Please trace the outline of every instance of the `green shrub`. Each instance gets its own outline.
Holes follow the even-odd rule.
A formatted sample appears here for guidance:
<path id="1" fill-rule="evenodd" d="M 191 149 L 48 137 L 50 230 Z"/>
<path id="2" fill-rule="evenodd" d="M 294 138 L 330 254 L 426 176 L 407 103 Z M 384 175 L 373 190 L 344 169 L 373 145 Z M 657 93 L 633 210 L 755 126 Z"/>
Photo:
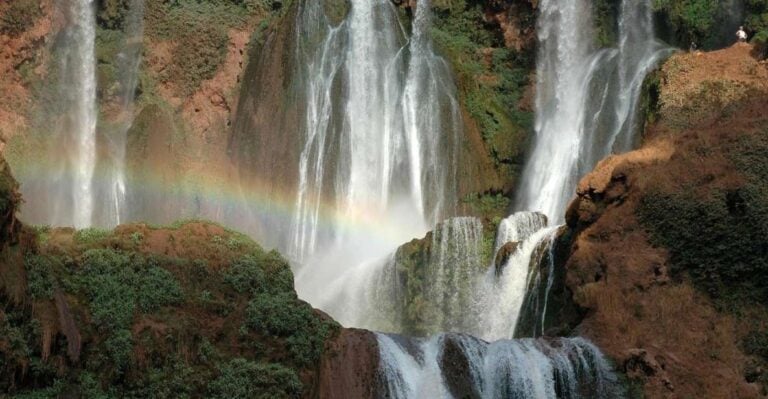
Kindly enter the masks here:
<path id="1" fill-rule="evenodd" d="M 676 36 L 680 42 L 686 44 L 691 41 L 701 44 L 705 44 L 711 37 L 718 12 L 718 3 L 714 0 L 685 0 L 681 1 L 665 0 L 654 0 L 653 5 L 654 9 L 664 15 L 668 23 L 674 30 Z"/>
<path id="2" fill-rule="evenodd" d="M 314 314 L 314 310 L 307 304 L 297 299 L 294 293 L 290 292 L 257 293 L 248 304 L 246 311 L 246 317 L 245 326 L 262 334 L 270 334 L 286 338 L 287 347 L 293 361 L 299 366 L 309 366 L 319 359 L 323 352 L 325 339 L 336 329 L 336 324 L 322 319 Z"/>
<path id="3" fill-rule="evenodd" d="M 224 281 L 229 284 L 239 293 L 252 292 L 272 292 L 281 293 L 293 291 L 293 275 L 288 264 L 277 251 L 272 251 L 268 253 L 256 252 L 244 256 L 237 260 L 228 268 L 224 272 Z"/>
<path id="4" fill-rule="evenodd" d="M 299 378 L 292 370 L 276 364 L 262 364 L 239 358 L 219 366 L 219 376 L 208 385 L 209 398 L 214 399 L 289 398 L 300 397 L 302 388 Z"/>
<path id="5" fill-rule="evenodd" d="M 106 340 L 104 345 L 112 363 L 116 368 L 121 370 L 126 368 L 130 364 L 132 349 L 133 351 L 133 343 L 131 331 L 126 329 L 118 329 L 110 334 L 110 335 Z"/>
<path id="6" fill-rule="evenodd" d="M 25 269 L 27 276 L 27 282 L 29 294 L 35 299 L 52 299 L 55 285 L 54 271 L 55 263 L 54 259 L 46 256 L 36 255 L 28 255 L 25 259 Z"/>
<path id="7" fill-rule="evenodd" d="M 134 288 L 136 284 L 136 276 L 130 266 L 130 259 L 127 255 L 112 250 L 100 249 L 88 250 L 83 256 L 80 285 L 85 291 L 89 298 L 91 311 L 96 324 L 110 330 L 127 327 L 131 322 L 136 306 L 136 292 Z"/>
<path id="8" fill-rule="evenodd" d="M 35 0 L 12 0 L 5 4 L 0 4 L 0 33 L 7 34 L 11 36 L 17 36 L 32 27 L 37 19 L 42 15 L 40 7 L 39 1 Z"/>
<path id="9" fill-rule="evenodd" d="M 94 399 L 111 399 L 116 398 L 116 395 L 111 395 L 104 392 L 96 376 L 89 372 L 82 372 L 78 378 L 79 388 L 83 398 Z"/>
<path id="10" fill-rule="evenodd" d="M 184 30 L 174 48 L 173 53 L 174 62 L 169 69 L 171 75 L 180 82 L 180 87 L 183 93 L 188 95 L 195 91 L 202 82 L 213 77 L 220 64 L 225 60 L 229 39 L 226 29 L 219 25 L 211 25 L 202 21 L 184 26 Z"/>
<path id="11" fill-rule="evenodd" d="M 266 280 L 263 270 L 257 257 L 253 255 L 247 255 L 233 263 L 229 268 L 224 271 L 224 281 L 235 289 L 239 293 L 264 291 L 267 287 Z"/>
<path id="12" fill-rule="evenodd" d="M 64 381 L 60 380 L 55 380 L 51 387 L 42 388 L 31 391 L 27 391 L 17 394 L 12 397 L 15 399 L 55 399 L 60 397 L 63 392 L 65 385 Z"/>
<path id="13" fill-rule="evenodd" d="M 747 0 L 746 5 L 746 15 L 745 28 L 753 34 L 751 41 L 756 44 L 763 53 L 763 57 L 768 56 L 768 0 Z"/>
<path id="14" fill-rule="evenodd" d="M 145 377 L 138 386 L 134 387 L 126 397 L 140 399 L 144 398 L 163 399 L 186 399 L 194 397 L 199 397 L 194 395 L 195 392 L 200 392 L 203 388 L 199 382 L 201 378 L 206 380 L 210 378 L 206 371 L 196 372 L 196 370 L 185 363 L 185 361 L 177 356 L 168 356 L 161 367 L 153 367 L 148 370 Z"/>
<path id="15" fill-rule="evenodd" d="M 182 298 L 182 290 L 178 282 L 169 271 L 153 264 L 138 272 L 136 284 L 138 306 L 140 310 L 146 313 L 154 311 L 160 307 L 175 304 L 180 302 Z"/>
<path id="16" fill-rule="evenodd" d="M 95 228 L 86 228 L 77 231 L 74 235 L 74 239 L 75 243 L 85 245 L 89 245 L 98 243 L 104 240 L 110 236 L 111 232 L 106 230 L 103 230 Z"/>
<path id="17" fill-rule="evenodd" d="M 283 336 L 289 335 L 293 332 L 300 329 L 312 319 L 312 315 L 311 310 L 299 305 L 301 304 L 292 292 L 282 292 L 280 293 L 259 293 L 250 301 L 246 310 L 246 325 L 250 328 L 260 332 Z"/>

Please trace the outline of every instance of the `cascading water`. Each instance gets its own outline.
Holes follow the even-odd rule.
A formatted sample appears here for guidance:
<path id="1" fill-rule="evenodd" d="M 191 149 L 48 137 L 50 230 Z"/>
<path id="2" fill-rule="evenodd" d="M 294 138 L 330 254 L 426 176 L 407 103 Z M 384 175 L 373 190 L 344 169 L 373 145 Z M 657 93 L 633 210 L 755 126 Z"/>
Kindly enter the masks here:
<path id="1" fill-rule="evenodd" d="M 90 226 L 92 220 L 93 208 L 92 181 L 96 158 L 96 149 L 95 138 L 97 118 L 96 98 L 95 49 L 95 20 L 92 0 L 76 0 L 71 3 L 72 13 L 77 22 L 73 33 L 76 37 L 74 41 L 78 43 L 76 50 L 80 63 L 69 66 L 75 68 L 76 102 L 77 111 L 74 124 L 76 134 L 77 146 L 76 155 L 73 161 L 75 168 L 75 174 L 73 194 L 74 200 L 74 214 L 72 224 L 78 228 Z"/>
<path id="2" fill-rule="evenodd" d="M 44 142 L 47 152 L 42 159 L 42 164 L 54 163 L 56 172 L 31 181 L 21 187 L 27 201 L 22 209 L 29 222 L 83 228 L 91 225 L 94 205 L 92 180 L 96 161 L 96 126 L 97 120 L 95 54 L 95 18 L 92 0 L 73 0 L 60 3 L 66 23 L 58 35 L 54 47 L 57 63 L 54 69 L 58 83 L 51 95 L 51 107 L 48 117 L 50 135 Z"/>
<path id="3" fill-rule="evenodd" d="M 378 339 L 382 362 L 379 385 L 384 398 L 429 398 L 445 397 L 468 398 L 578 398 L 582 397 L 601 398 L 614 398 L 622 395 L 611 367 L 594 345 L 581 338 L 563 338 L 546 341 L 529 339 L 515 340 L 502 340 L 490 343 L 466 335 L 454 334 L 442 334 L 426 339 L 415 339 L 379 334 Z"/>
<path id="4" fill-rule="evenodd" d="M 387 0 L 352 0 L 348 17 L 336 27 L 325 17 L 323 2 L 304 2 L 298 14 L 299 36 L 299 57 L 306 65 L 303 71 L 307 103 L 304 131 L 305 140 L 299 166 L 299 186 L 289 252 L 296 261 L 305 260 L 319 248 L 344 242 L 351 234 L 341 222 L 322 231 L 319 221 L 321 204 L 326 200 L 335 203 L 336 219 L 346 220 L 363 217 L 361 210 L 375 213 L 373 222 L 384 223 L 395 208 L 401 213 L 405 207 L 416 218 L 412 232 L 421 230 L 433 223 L 453 204 L 443 203 L 453 197 L 454 149 L 460 126 L 460 115 L 448 66 L 443 59 L 434 54 L 428 34 L 429 14 L 428 4 L 418 7 L 413 23 L 413 34 L 409 39 L 399 22 L 396 8 Z M 407 231 L 397 235 L 408 237 Z"/>
<path id="5" fill-rule="evenodd" d="M 637 104 L 645 76 L 670 50 L 655 39 L 650 1 L 626 0 L 622 2 L 619 23 L 619 41 L 617 49 L 596 49 L 592 25 L 591 2 L 587 0 L 564 2 L 545 0 L 539 4 L 538 35 L 540 44 L 538 53 L 536 108 L 536 140 L 534 149 L 524 171 L 518 196 L 517 209 L 543 212 L 554 223 L 562 222 L 567 202 L 572 196 L 579 178 L 593 168 L 598 161 L 611 153 L 630 150 L 635 143 Z"/>
<path id="6" fill-rule="evenodd" d="M 613 397 L 621 395 L 615 384 L 615 378 L 597 349 L 580 339 L 562 339 L 557 351 L 541 340 L 503 340 L 514 337 L 521 308 L 537 314 L 527 317 L 533 337 L 543 333 L 548 298 L 554 277 L 554 244 L 557 227 L 547 227 L 547 220 L 556 225 L 563 221 L 565 208 L 580 177 L 609 153 L 630 150 L 635 142 L 637 104 L 645 75 L 669 50 L 655 40 L 649 1 L 626 0 L 622 2 L 619 24 L 619 41 L 617 49 L 596 49 L 592 26 L 591 2 L 587 0 L 564 2 L 545 0 L 539 3 L 538 33 L 540 42 L 538 62 L 536 110 L 536 143 L 523 175 L 517 206 L 519 210 L 537 211 L 542 213 L 516 213 L 500 224 L 494 254 L 511 242 L 511 253 L 501 270 L 476 271 L 474 276 L 463 276 L 472 267 L 466 259 L 451 258 L 452 273 L 440 273 L 447 267 L 427 260 L 425 278 L 416 295 L 408 291 L 414 277 L 399 274 L 410 269 L 395 256 L 383 268 L 369 267 L 369 278 L 357 295 L 366 295 L 369 308 L 384 309 L 401 318 L 377 325 L 397 331 L 432 333 L 436 331 L 459 331 L 492 340 L 501 340 L 490 344 L 474 339 L 458 339 L 468 369 L 463 386 L 471 388 L 471 392 L 451 392 L 450 384 L 458 375 L 445 372 L 439 377 L 447 346 L 443 335 L 415 343 L 380 334 L 383 385 L 391 397 L 449 396 L 472 397 Z M 598 373 L 594 380 L 587 384 L 593 392 L 580 387 L 574 370 Z M 436 309 L 439 318 L 428 312 L 422 319 L 411 319 L 408 303 L 416 303 L 420 311 Z M 479 245 L 456 236 L 452 248 L 468 253 L 465 246 Z M 452 245 L 433 241 L 431 251 L 438 254 Z M 446 227 L 457 222 L 449 221 L 436 229 L 435 236 L 444 235 Z M 374 325 L 381 320 L 369 317 L 355 321 Z M 539 269 L 541 263 L 549 264 L 546 280 Z M 454 298 L 459 298 L 461 312 L 454 311 Z M 587 365 L 585 358 L 600 359 Z M 465 280 L 461 286 L 455 287 L 458 278 Z M 492 360 L 484 359 L 486 352 Z"/>
<path id="7" fill-rule="evenodd" d="M 456 149 L 461 127 L 460 111 L 448 64 L 434 53 L 428 32 L 430 11 L 428 1 L 420 1 L 415 13 L 410 38 L 400 23 L 397 8 L 388 0 L 352 0 L 348 16 L 336 25 L 325 14 L 325 2 L 303 1 L 297 14 L 299 74 L 306 101 L 303 125 L 304 143 L 299 162 L 298 192 L 288 251 L 292 259 L 302 266 L 297 273 L 297 289 L 301 296 L 336 317 L 344 318 L 344 313 L 331 305 L 341 289 L 356 286 L 352 279 L 369 265 L 391 252 L 404 240 L 423 234 L 454 205 L 450 199 L 455 197 Z M 376 234 L 353 228 L 375 224 Z M 352 269 L 345 268 L 349 264 L 358 265 Z"/>
<path id="8" fill-rule="evenodd" d="M 131 0 L 124 23 L 123 32 L 124 38 L 117 56 L 118 61 L 117 92 L 114 101 L 117 107 L 116 120 L 110 128 L 101 128 L 106 131 L 107 150 L 105 159 L 99 160 L 103 176 L 94 181 L 95 191 L 94 197 L 98 200 L 99 206 L 95 208 L 94 225 L 104 227 L 114 227 L 126 219 L 126 181 L 125 170 L 126 136 L 134 121 L 136 92 L 142 56 L 144 23 L 144 0 Z"/>

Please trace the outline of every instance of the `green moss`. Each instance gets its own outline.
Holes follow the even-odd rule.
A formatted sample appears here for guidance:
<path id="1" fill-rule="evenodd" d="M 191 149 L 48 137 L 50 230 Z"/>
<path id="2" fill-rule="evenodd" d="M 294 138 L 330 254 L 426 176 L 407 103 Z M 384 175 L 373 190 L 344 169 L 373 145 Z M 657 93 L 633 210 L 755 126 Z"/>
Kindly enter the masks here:
<path id="1" fill-rule="evenodd" d="M 299 378 L 293 371 L 277 364 L 262 364 L 239 358 L 219 366 L 218 377 L 209 384 L 209 397 L 212 399 L 291 398 L 300 396 L 302 388 Z"/>
<path id="2" fill-rule="evenodd" d="M 100 26 L 107 29 L 120 30 L 123 28 L 130 6 L 131 0 L 99 0 L 98 5 L 97 20 Z"/>
<path id="3" fill-rule="evenodd" d="M 597 42 L 597 46 L 604 47 L 614 46 L 618 41 L 618 21 L 620 2 L 609 0 L 597 0 L 593 2 L 595 19 Z"/>
<path id="4" fill-rule="evenodd" d="M 54 269 L 60 266 L 57 258 L 37 255 L 30 255 L 25 258 L 25 266 L 27 277 L 28 291 L 31 297 L 35 299 L 52 299 L 55 285 Z"/>
<path id="5" fill-rule="evenodd" d="M 529 82 L 528 76 L 533 67 L 534 57 L 531 48 L 518 52 L 505 48 L 503 38 L 486 24 L 482 7 L 474 2 L 460 0 L 436 6 L 432 37 L 437 46 L 451 63 L 455 73 L 461 102 L 478 126 L 492 158 L 507 178 L 516 175 L 524 161 L 523 156 L 526 140 L 532 128 L 533 117 L 531 112 L 521 110 L 519 106 L 523 93 Z M 533 26 L 535 17 L 532 9 L 529 14 L 519 14 L 521 24 Z"/>

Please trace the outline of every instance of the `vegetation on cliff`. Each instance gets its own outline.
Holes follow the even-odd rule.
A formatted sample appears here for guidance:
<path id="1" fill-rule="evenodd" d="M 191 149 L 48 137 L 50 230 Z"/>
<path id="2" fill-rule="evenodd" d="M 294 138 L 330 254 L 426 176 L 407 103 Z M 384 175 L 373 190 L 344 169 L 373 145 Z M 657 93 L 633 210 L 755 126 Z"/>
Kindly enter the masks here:
<path id="1" fill-rule="evenodd" d="M 768 235 L 768 142 L 768 129 L 760 134 L 750 137 L 742 137 L 719 149 L 736 167 L 743 181 L 735 186 L 719 188 L 703 193 L 700 186 L 691 185 L 678 192 L 669 193 L 663 192 L 645 197 L 639 209 L 641 219 L 651 230 L 653 242 L 669 249 L 674 273 L 687 273 L 695 284 L 717 299 L 731 307 L 768 302 L 768 247 L 765 240 Z M 697 151 L 705 154 L 716 150 L 702 145 Z"/>
<path id="2" fill-rule="evenodd" d="M 750 34 L 750 40 L 759 46 L 765 46 L 768 41 L 768 0 L 744 0 L 744 21 L 729 21 L 740 16 L 735 2 L 730 1 L 698 0 L 675 1 L 671 0 L 654 0 L 654 8 L 662 22 L 662 26 L 669 31 L 668 39 L 680 47 L 687 48 L 691 42 L 697 43 L 699 47 L 709 49 L 726 46 L 736 41 L 735 32 L 724 32 L 723 28 L 732 28 L 742 24 Z"/>
<path id="3" fill-rule="evenodd" d="M 635 151 L 607 158 L 579 183 L 578 198 L 570 205 L 566 218 L 572 239 L 565 263 L 567 288 L 584 314 L 575 330 L 589 337 L 615 361 L 647 396 L 755 397 L 765 392 L 766 346 L 766 297 L 768 202 L 766 172 L 768 138 L 765 110 L 768 105 L 768 69 L 754 58 L 751 45 L 740 45 L 710 53 L 679 53 L 669 58 L 647 87 L 658 96 L 648 97 L 647 110 L 657 119 L 649 120 L 643 147 Z M 712 380 L 712 370 L 718 370 L 716 382 Z"/>
<path id="4" fill-rule="evenodd" d="M 0 390 L 21 398 L 54 398 L 63 395 L 85 397 L 211 397 L 215 398 L 290 397 L 306 396 L 318 377 L 316 372 L 326 340 L 337 332 L 338 325 L 297 298 L 289 265 L 278 253 L 265 251 L 247 237 L 212 224 L 191 221 L 164 228 L 141 225 L 125 225 L 113 231 L 37 228 L 24 227 L 21 232 L 11 229 L 18 200 L 13 179 L 3 163 L 0 185 L 2 216 L 0 287 Z"/>
<path id="5" fill-rule="evenodd" d="M 529 76 L 534 64 L 534 54 L 531 37 L 535 20 L 535 13 L 532 4 L 523 1 L 502 7 L 495 3 L 460 0 L 448 2 L 434 2 L 434 26 L 432 30 L 433 40 L 451 63 L 455 74 L 461 102 L 478 127 L 491 157 L 505 182 L 512 184 L 522 168 L 527 141 L 532 129 L 532 109 L 523 103 L 531 101 L 526 90 L 530 83 Z M 494 15 L 494 20 L 489 20 L 487 15 Z"/>

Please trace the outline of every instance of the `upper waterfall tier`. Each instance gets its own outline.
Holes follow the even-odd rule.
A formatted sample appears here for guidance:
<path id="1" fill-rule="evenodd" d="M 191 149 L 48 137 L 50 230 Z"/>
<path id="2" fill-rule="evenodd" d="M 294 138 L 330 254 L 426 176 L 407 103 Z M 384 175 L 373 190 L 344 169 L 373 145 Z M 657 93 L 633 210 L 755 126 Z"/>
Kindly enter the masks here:
<path id="1" fill-rule="evenodd" d="M 580 0 L 565 2 L 546 0 L 541 2 L 538 23 L 539 50 L 537 72 L 536 113 L 536 139 L 534 149 L 526 166 L 518 193 L 517 209 L 542 212 L 554 223 L 562 223 L 567 203 L 572 197 L 579 178 L 594 167 L 598 161 L 613 152 L 624 152 L 635 147 L 638 127 L 637 104 L 645 76 L 670 50 L 655 39 L 650 1 L 622 1 L 619 23 L 619 40 L 617 48 L 600 49 L 595 47 L 591 0 Z"/>

